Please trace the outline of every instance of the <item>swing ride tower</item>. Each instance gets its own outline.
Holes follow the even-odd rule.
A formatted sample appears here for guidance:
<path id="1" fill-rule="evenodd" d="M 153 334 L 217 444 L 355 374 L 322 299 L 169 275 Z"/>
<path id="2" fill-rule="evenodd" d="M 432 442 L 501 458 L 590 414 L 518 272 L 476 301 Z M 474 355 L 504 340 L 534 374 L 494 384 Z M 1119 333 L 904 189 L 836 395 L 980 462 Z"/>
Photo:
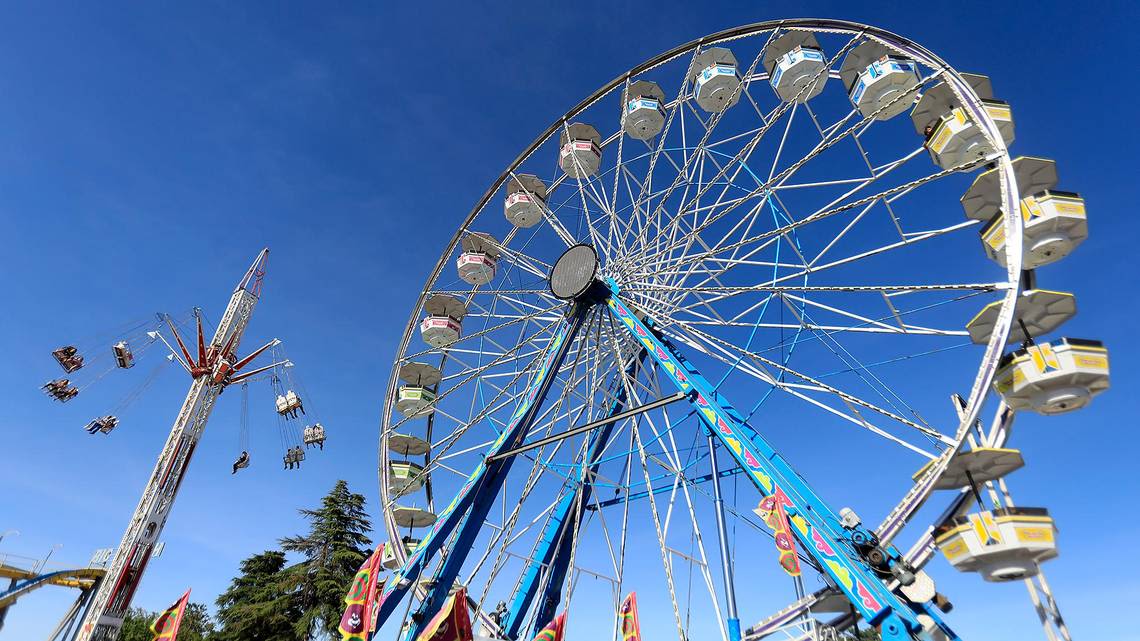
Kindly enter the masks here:
<path id="1" fill-rule="evenodd" d="M 267 262 L 268 249 L 263 249 L 237 285 L 213 337 L 207 345 L 204 337 L 200 314 L 197 319 L 197 337 L 196 354 L 191 353 L 171 323 L 170 329 L 179 349 L 172 349 L 176 358 L 192 378 L 192 383 L 124 535 L 107 570 L 106 575 L 86 612 L 76 638 L 80 641 L 99 641 L 117 638 L 121 625 L 170 513 L 194 451 L 217 399 L 226 386 L 275 367 L 277 363 L 237 374 L 259 355 L 279 342 L 275 339 L 240 360 L 234 355 L 259 298 Z"/>

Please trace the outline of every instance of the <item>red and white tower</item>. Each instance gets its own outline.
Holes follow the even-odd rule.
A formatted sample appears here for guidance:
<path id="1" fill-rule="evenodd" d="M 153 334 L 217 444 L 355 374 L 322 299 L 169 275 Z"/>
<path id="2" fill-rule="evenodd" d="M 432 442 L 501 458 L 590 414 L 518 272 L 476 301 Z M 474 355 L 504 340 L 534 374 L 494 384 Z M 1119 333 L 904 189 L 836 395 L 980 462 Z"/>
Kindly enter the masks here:
<path id="1" fill-rule="evenodd" d="M 213 337 L 208 344 L 204 340 L 200 314 L 197 323 L 197 354 L 191 354 L 172 323 L 169 327 L 179 348 L 175 355 L 192 378 L 192 383 L 126 531 L 103 580 L 84 617 L 76 638 L 80 641 L 109 641 L 117 638 L 124 618 L 172 508 L 189 463 L 218 396 L 226 386 L 281 364 L 277 363 L 238 374 L 258 355 L 279 342 L 275 339 L 240 360 L 235 356 L 236 350 L 258 300 L 266 267 L 268 249 L 263 249 L 259 254 L 234 291 Z"/>

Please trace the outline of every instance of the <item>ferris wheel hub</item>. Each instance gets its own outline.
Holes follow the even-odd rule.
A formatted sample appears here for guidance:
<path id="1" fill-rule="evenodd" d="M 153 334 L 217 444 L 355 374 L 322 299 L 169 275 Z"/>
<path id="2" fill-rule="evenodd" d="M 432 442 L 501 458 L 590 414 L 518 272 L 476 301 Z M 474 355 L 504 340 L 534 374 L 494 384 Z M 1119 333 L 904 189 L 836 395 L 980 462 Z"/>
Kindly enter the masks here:
<path id="1" fill-rule="evenodd" d="M 558 299 L 566 301 L 574 301 L 581 298 L 593 289 L 593 285 L 598 282 L 597 277 L 600 265 L 597 252 L 592 245 L 584 244 L 577 244 L 567 249 L 556 261 L 550 273 L 549 282 L 551 291 Z"/>

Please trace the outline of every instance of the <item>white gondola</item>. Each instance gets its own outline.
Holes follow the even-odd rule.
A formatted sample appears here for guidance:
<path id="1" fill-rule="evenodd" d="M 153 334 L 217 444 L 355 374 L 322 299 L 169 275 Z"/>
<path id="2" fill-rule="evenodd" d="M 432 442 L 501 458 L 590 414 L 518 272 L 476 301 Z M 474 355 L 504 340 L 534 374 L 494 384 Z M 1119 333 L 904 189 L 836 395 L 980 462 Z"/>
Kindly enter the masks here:
<path id="1" fill-rule="evenodd" d="M 737 74 L 737 61 L 730 49 L 713 47 L 704 50 L 695 57 L 690 75 L 690 79 L 694 86 L 695 101 L 703 110 L 713 113 L 721 113 L 739 102 L 741 80 Z"/>
<path id="2" fill-rule="evenodd" d="M 125 341 L 120 341 L 112 346 L 113 353 L 117 367 L 125 369 L 131 368 L 134 364 L 134 356 L 130 349 L 129 344 Z"/>
<path id="3" fill-rule="evenodd" d="M 1018 343 L 1053 332 L 1075 315 L 1077 310 L 1074 296 L 1070 293 L 1036 289 L 1022 291 L 1017 300 L 1014 313 L 1015 318 L 1007 342 Z M 1002 301 L 995 301 L 982 309 L 966 326 L 972 341 L 977 344 L 984 344 L 988 343 L 1002 306 Z"/>
<path id="4" fill-rule="evenodd" d="M 915 61 L 895 54 L 884 45 L 876 41 L 868 40 L 855 47 L 845 57 L 840 70 L 840 76 L 844 83 L 851 101 L 864 118 L 875 114 L 875 120 L 887 120 L 904 112 L 910 108 L 919 89 L 918 67 Z"/>
<path id="5" fill-rule="evenodd" d="M 1109 388 L 1109 362 L 1107 350 L 1100 341 L 1062 338 L 1053 342 L 1031 345 L 1005 355 L 1002 359 L 994 379 L 994 387 L 1002 396 L 1006 404 L 1015 410 L 1029 410 L 1048 415 L 1072 411 L 1088 405 L 1092 397 Z"/>
<path id="6" fill-rule="evenodd" d="M 471 285 L 486 285 L 494 279 L 498 257 L 500 253 L 498 244 L 494 237 L 484 233 L 474 233 L 466 235 L 461 241 L 462 251 L 457 260 L 457 268 L 460 278 Z"/>
<path id="7" fill-rule="evenodd" d="M 1058 556 L 1055 523 L 1044 508 L 1004 508 L 955 517 L 935 530 L 935 543 L 950 563 L 957 569 L 964 572 L 978 572 L 984 580 L 992 582 L 1012 581 L 1032 577 L 1038 573 L 1040 563 Z"/>
<path id="8" fill-rule="evenodd" d="M 437 520 L 437 515 L 427 510 L 414 507 L 396 506 L 392 511 L 392 515 L 398 526 L 408 528 L 418 528 L 430 526 Z"/>
<path id="9" fill-rule="evenodd" d="M 597 172 L 601 163 L 601 136 L 594 127 L 581 123 L 574 123 L 564 128 L 560 135 L 560 149 L 559 164 L 565 173 L 572 178 L 587 178 Z"/>
<path id="10" fill-rule="evenodd" d="M 306 447 L 315 445 L 323 450 L 323 444 L 326 439 L 325 430 L 321 423 L 316 423 L 303 429 L 303 442 Z"/>
<path id="11" fill-rule="evenodd" d="M 957 490 L 968 487 L 977 487 L 981 484 L 996 480 L 1024 467 L 1024 460 L 1019 450 L 1007 448 L 994 448 L 978 447 L 955 454 L 942 474 L 935 482 L 934 490 Z M 933 459 L 912 476 L 917 483 L 937 461 Z"/>
<path id="12" fill-rule="evenodd" d="M 948 83 L 940 82 L 924 92 L 911 114 L 912 122 L 917 132 L 925 138 L 924 144 L 936 165 L 943 169 L 951 169 L 969 161 L 988 156 L 996 150 L 975 120 L 964 110 L 961 102 Z M 992 85 L 988 77 L 975 74 L 961 74 L 979 97 L 987 113 L 995 123 L 1002 138 L 1007 146 L 1014 141 L 1014 125 L 1009 104 L 993 98 Z"/>
<path id="13" fill-rule="evenodd" d="M 633 138 L 644 141 L 653 138 L 662 131 L 666 118 L 664 108 L 665 94 L 656 83 L 640 80 L 632 83 L 625 90 L 622 103 L 624 111 L 622 125 L 623 131 Z"/>
<path id="14" fill-rule="evenodd" d="M 1018 157 L 1012 161 L 1021 198 L 1020 209 L 1023 221 L 1023 269 L 1032 269 L 1055 262 L 1066 256 L 1087 238 L 1088 232 L 1084 200 L 1076 193 L 1058 191 L 1054 189 L 1059 180 L 1053 160 L 1031 157 Z M 960 200 L 968 217 L 988 222 L 980 233 L 988 257 L 1005 266 L 1005 232 L 1001 209 L 1000 175 L 994 168 L 979 175 Z"/>
<path id="15" fill-rule="evenodd" d="M 399 388 L 396 403 L 396 409 L 406 417 L 410 418 L 428 416 L 434 411 L 434 403 L 436 399 L 436 392 L 429 388 L 438 385 L 441 379 L 441 373 L 439 369 L 429 364 L 412 362 L 401 365 L 398 371 L 398 376 L 405 384 Z"/>
<path id="16" fill-rule="evenodd" d="M 403 456 L 421 456 L 427 453 L 430 449 L 430 445 L 427 441 L 414 436 L 400 433 L 391 433 L 388 438 L 388 445 L 390 450 Z"/>
<path id="17" fill-rule="evenodd" d="M 423 467 L 416 463 L 408 461 L 389 461 L 389 490 L 393 495 L 398 497 L 415 492 L 423 487 L 424 481 Z"/>
<path id="18" fill-rule="evenodd" d="M 296 419 L 298 411 L 304 414 L 302 399 L 292 390 L 288 390 L 282 395 L 278 395 L 275 400 L 276 410 L 278 414 Z"/>
<path id="19" fill-rule="evenodd" d="M 539 223 L 543 218 L 543 209 L 546 205 L 547 193 L 546 185 L 536 176 L 528 174 L 520 174 L 510 179 L 507 184 L 504 205 L 504 215 L 511 224 L 521 228 L 529 228 Z"/>
<path id="20" fill-rule="evenodd" d="M 393 544 L 390 543 L 385 546 L 384 552 L 382 554 L 381 564 L 385 569 L 394 570 L 398 569 L 400 565 L 393 550 Z M 402 537 L 401 542 L 405 551 L 405 556 L 409 555 L 417 549 L 421 540 L 410 537 Z"/>
<path id="21" fill-rule="evenodd" d="M 444 294 L 437 294 L 429 298 L 424 305 L 424 309 L 427 314 L 420 326 L 422 339 L 433 348 L 444 348 L 458 340 L 461 334 L 461 322 L 467 311 L 463 302 L 451 296 Z"/>
<path id="22" fill-rule="evenodd" d="M 791 31 L 775 39 L 764 50 L 763 64 L 769 75 L 769 82 L 780 99 L 786 102 L 795 101 L 802 104 L 820 94 L 823 90 L 828 77 L 827 60 L 814 35 L 807 32 Z"/>

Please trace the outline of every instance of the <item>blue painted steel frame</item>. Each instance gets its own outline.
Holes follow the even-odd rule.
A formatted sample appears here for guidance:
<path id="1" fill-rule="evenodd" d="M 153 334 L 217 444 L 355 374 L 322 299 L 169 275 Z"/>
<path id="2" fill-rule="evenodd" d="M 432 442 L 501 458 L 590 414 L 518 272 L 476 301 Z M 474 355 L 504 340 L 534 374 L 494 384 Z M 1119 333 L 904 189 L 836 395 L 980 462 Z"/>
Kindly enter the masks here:
<path id="1" fill-rule="evenodd" d="M 870 624 L 879 625 L 884 641 L 906 640 L 922 633 L 922 626 L 916 617 L 919 611 L 930 615 L 952 639 L 958 638 L 938 618 L 927 603 L 913 608 L 888 589 L 856 551 L 856 540 L 871 541 L 874 535 L 862 527 L 844 528 L 839 518 L 773 447 L 748 425 L 739 413 L 679 352 L 668 340 L 658 336 L 617 297 L 619 287 L 612 281 L 608 281 L 611 292 L 605 303 L 615 318 L 633 334 L 680 391 L 689 393 L 688 400 L 708 430 L 719 438 L 763 496 L 775 496 L 785 506 L 793 531 L 803 550 L 812 556 L 851 602 L 858 613 Z M 887 548 L 892 564 L 900 558 L 896 549 Z"/>
<path id="2" fill-rule="evenodd" d="M 795 535 L 805 552 L 812 556 L 868 623 L 879 626 L 884 641 L 903 641 L 923 634 L 917 613 L 928 614 L 951 640 L 959 639 L 940 619 L 930 603 L 911 606 L 887 588 L 856 551 L 856 540 L 873 541 L 873 534 L 861 527 L 843 528 L 838 517 L 781 456 L 743 418 L 735 408 L 690 364 L 668 340 L 658 336 L 617 297 L 618 287 L 609 280 L 610 293 L 604 302 L 612 314 L 629 330 L 680 391 L 688 393 L 688 400 L 706 427 L 726 447 L 749 479 L 764 496 L 776 496 L 785 507 Z M 431 589 L 410 622 L 404 639 L 413 639 L 429 613 L 437 612 L 446 599 L 484 519 L 499 492 L 515 457 L 480 463 L 404 565 L 389 578 L 380 597 L 377 627 L 383 626 L 421 574 L 427 561 L 437 554 L 453 532 L 456 540 L 435 574 Z M 595 302 L 581 301 L 574 304 L 552 339 L 542 365 L 530 382 L 526 395 L 516 408 L 509 425 L 492 444 L 487 456 L 518 446 L 534 420 L 579 328 Z M 517 630 L 527 609 L 515 595 L 520 607 L 512 612 Z M 558 535 L 541 552 L 559 556 Z M 890 546 L 886 549 L 892 565 L 902 557 Z M 564 532 L 570 520 L 566 518 L 548 531 Z M 563 501 L 568 513 L 574 506 L 573 494 Z"/>
<path id="3" fill-rule="evenodd" d="M 503 631 L 509 639 L 516 639 L 545 574 L 545 587 L 539 600 L 531 636 L 535 634 L 552 619 L 561 597 L 562 585 L 569 567 L 573 536 L 572 528 L 580 527 L 582 517 L 590 500 L 593 488 L 592 477 L 600 465 L 600 458 L 609 440 L 615 423 L 609 423 L 591 433 L 587 458 L 578 466 L 576 479 L 569 480 L 577 487 L 568 490 L 553 511 L 534 550 L 509 609 Z M 615 397 L 604 416 L 609 417 L 623 411 L 627 400 L 626 388 L 619 374 L 611 382 L 611 393 Z M 624 371 L 627 378 L 635 376 L 647 353 L 643 349 Z"/>
<path id="4" fill-rule="evenodd" d="M 439 515 L 434 525 L 401 568 L 390 576 L 380 596 L 377 618 L 377 629 L 384 625 L 407 592 L 419 578 L 427 562 L 438 552 L 452 533 L 456 531 L 456 539 L 447 556 L 434 575 L 432 587 L 409 624 L 405 639 L 414 639 L 421 622 L 425 622 L 425 614 L 438 611 L 447 597 L 472 543 L 503 484 L 515 456 L 487 463 L 486 459 L 477 466 L 451 502 Z M 509 425 L 492 444 L 487 456 L 516 447 L 531 425 L 580 327 L 594 303 L 574 303 L 552 338 L 541 366 L 530 381 L 527 394 L 514 410 Z"/>

